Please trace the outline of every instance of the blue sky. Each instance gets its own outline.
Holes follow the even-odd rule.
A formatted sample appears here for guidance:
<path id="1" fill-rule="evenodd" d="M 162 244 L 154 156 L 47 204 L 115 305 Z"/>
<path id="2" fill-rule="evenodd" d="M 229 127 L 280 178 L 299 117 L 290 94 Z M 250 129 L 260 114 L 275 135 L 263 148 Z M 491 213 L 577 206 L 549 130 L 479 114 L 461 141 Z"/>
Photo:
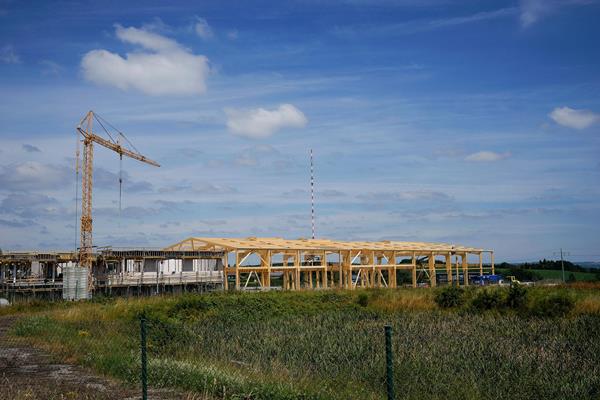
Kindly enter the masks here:
<path id="1" fill-rule="evenodd" d="M 499 260 L 532 260 L 551 257 L 562 246 L 577 260 L 600 260 L 600 156 L 600 2 L 590 0 L 500 1 L 377 0 L 248 2 L 46 2 L 0 1 L 0 247 L 4 249 L 70 249 L 76 245 L 75 183 L 74 162 L 77 123 L 91 108 L 125 133 L 143 154 L 161 163 L 161 169 L 125 159 L 123 211 L 119 218 L 118 199 L 119 160 L 115 153 L 95 147 L 94 240 L 96 245 L 159 247 L 193 236 L 277 236 L 291 238 L 310 237 L 309 148 L 315 150 L 317 237 L 347 240 L 378 240 L 441 241 L 495 249 Z"/>

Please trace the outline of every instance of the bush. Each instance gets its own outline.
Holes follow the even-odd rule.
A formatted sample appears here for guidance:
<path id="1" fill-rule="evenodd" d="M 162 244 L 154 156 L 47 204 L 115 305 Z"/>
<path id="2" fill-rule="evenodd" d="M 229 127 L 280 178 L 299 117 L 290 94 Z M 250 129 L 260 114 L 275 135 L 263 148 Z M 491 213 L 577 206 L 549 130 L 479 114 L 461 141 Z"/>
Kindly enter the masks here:
<path id="1" fill-rule="evenodd" d="M 505 303 L 502 292 L 498 290 L 486 289 L 478 291 L 472 300 L 471 305 L 474 309 L 479 310 L 489 310 L 501 308 Z"/>
<path id="2" fill-rule="evenodd" d="M 518 309 L 522 308 L 526 305 L 527 301 L 528 294 L 527 289 L 523 286 L 517 284 L 513 284 L 510 288 L 507 295 L 506 302 L 507 307 L 514 309 Z"/>
<path id="3" fill-rule="evenodd" d="M 548 296 L 537 299 L 534 303 L 531 312 L 534 315 L 544 317 L 557 317 L 564 316 L 571 312 L 575 305 L 574 299 L 566 294 L 562 293 L 556 293 Z"/>
<path id="4" fill-rule="evenodd" d="M 448 308 L 459 307 L 463 305 L 465 301 L 465 292 L 462 288 L 455 286 L 446 286 L 436 292 L 434 300 L 439 307 L 444 308 Z"/>
<path id="5" fill-rule="evenodd" d="M 367 307 L 369 302 L 369 298 L 367 293 L 360 293 L 358 296 L 357 302 L 360 306 L 365 307 Z"/>

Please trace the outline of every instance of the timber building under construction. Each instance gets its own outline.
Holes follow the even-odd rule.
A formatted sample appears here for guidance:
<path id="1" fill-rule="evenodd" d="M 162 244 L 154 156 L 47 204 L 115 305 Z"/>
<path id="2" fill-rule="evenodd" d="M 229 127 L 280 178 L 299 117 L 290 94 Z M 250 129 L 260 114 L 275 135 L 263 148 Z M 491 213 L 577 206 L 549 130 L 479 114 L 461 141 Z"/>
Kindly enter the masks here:
<path id="1" fill-rule="evenodd" d="M 245 239 L 223 238 L 189 238 L 160 250 L 135 249 L 121 250 L 106 248 L 93 252 L 92 285 L 94 292 L 118 295 L 131 295 L 223 289 L 228 290 L 263 289 L 295 290 L 335 288 L 354 289 L 358 287 L 399 287 L 398 271 L 403 271 L 410 285 L 426 284 L 433 287 L 441 283 L 469 285 L 469 275 L 481 275 L 494 272 L 493 250 L 439 243 L 383 241 L 377 242 L 357 242 L 316 239 L 287 240 L 279 238 L 250 238 Z M 79 260 L 77 252 L 10 252 L 0 255 L 0 284 L 5 296 L 58 297 L 64 290 L 63 272 Z"/>
<path id="2" fill-rule="evenodd" d="M 77 127 L 76 178 L 81 171 L 81 207 L 80 246 L 77 252 L 16 252 L 0 253 L 0 295 L 11 297 L 62 297 L 68 299 L 85 299 L 96 293 L 123 295 L 138 295 L 165 292 L 209 290 L 219 288 L 226 290 L 261 289 L 291 290 L 337 288 L 352 289 L 359 287 L 395 287 L 408 281 L 414 288 L 421 283 L 433 287 L 442 282 L 469 285 L 469 275 L 483 275 L 484 271 L 494 273 L 493 250 L 440 243 L 385 241 L 376 242 L 338 241 L 315 239 L 313 155 L 310 151 L 311 178 L 311 211 L 312 239 L 287 240 L 279 238 L 190 238 L 162 249 L 129 249 L 95 248 L 92 241 L 92 192 L 94 143 L 118 154 L 121 160 L 124 156 L 155 167 L 160 164 L 139 153 L 126 136 L 98 114 L 88 111 Z M 98 127 L 105 133 L 105 137 L 99 134 Z M 121 193 L 122 179 L 118 179 Z M 83 144 L 82 159 L 79 150 Z M 487 264 L 483 264 L 487 254 Z"/>

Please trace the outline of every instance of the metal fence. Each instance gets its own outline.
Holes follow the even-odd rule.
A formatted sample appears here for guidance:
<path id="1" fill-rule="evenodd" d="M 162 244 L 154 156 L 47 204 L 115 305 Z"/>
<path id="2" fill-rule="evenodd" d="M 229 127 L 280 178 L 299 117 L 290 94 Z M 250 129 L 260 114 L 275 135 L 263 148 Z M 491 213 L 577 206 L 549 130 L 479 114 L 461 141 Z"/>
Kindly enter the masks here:
<path id="1" fill-rule="evenodd" d="M 273 350 L 272 343 L 267 346 L 271 350 L 258 350 L 259 342 L 275 339 L 270 337 L 258 338 L 259 325 L 249 326 L 248 335 L 252 335 L 252 342 L 245 346 L 243 336 L 208 336 L 206 326 L 201 322 L 185 322 L 167 321 L 149 316 L 139 316 L 127 321 L 89 318 L 60 320 L 41 314 L 19 318 L 0 317 L 0 399 L 107 399 L 140 398 L 144 400 L 190 398 L 243 399 L 292 399 L 349 398 L 345 395 L 339 396 L 342 372 L 353 368 L 356 359 L 342 355 L 332 363 L 323 359 L 318 352 L 319 338 L 304 338 L 300 349 L 293 350 L 294 332 L 290 332 L 277 355 L 268 353 Z M 388 399 L 394 398 L 391 328 L 380 325 L 376 330 L 378 338 L 367 352 L 376 351 L 375 358 L 366 364 L 373 365 L 374 359 L 379 365 L 377 383 L 381 394 L 387 393 Z M 287 358 L 290 363 L 289 371 L 281 362 Z M 184 397 L 186 393 L 194 393 L 203 397 Z M 344 389 L 349 395 L 354 390 Z M 177 391 L 168 395 L 170 389 Z M 363 391 L 373 391 L 372 387 Z"/>

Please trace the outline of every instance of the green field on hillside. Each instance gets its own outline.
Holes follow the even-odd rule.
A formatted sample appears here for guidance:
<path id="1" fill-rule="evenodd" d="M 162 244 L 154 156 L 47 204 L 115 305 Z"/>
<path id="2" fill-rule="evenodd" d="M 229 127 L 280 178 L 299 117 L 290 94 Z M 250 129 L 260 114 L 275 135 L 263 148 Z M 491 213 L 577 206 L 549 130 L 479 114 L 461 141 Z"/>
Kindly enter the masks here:
<path id="1" fill-rule="evenodd" d="M 59 358 L 82 364 L 100 372 L 135 384 L 139 383 L 139 317 L 145 314 L 148 330 L 149 384 L 156 387 L 174 387 L 199 393 L 209 398 L 246 399 L 384 399 L 385 395 L 384 325 L 392 324 L 395 386 L 398 399 L 598 399 L 600 395 L 600 294 L 599 288 L 561 288 L 527 288 L 516 306 L 508 301 L 514 295 L 506 288 L 460 290 L 461 300 L 457 307 L 445 309 L 438 306 L 441 290 L 419 289 L 250 293 L 220 293 L 174 297 L 108 300 L 75 304 L 60 303 L 49 309 L 24 315 L 12 333 L 14 338 L 45 349 Z"/>

